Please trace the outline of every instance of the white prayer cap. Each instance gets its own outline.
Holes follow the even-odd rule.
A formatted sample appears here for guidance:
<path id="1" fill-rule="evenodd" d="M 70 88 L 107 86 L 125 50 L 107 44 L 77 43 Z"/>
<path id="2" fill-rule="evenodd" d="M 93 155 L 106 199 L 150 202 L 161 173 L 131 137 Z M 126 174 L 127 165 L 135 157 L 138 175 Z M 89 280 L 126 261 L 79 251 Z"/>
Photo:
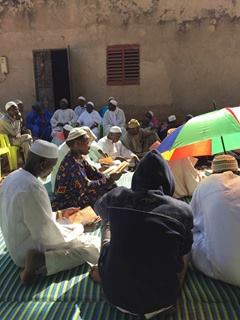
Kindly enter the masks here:
<path id="1" fill-rule="evenodd" d="M 115 100 L 115 98 L 111 96 L 108 98 L 109 103 L 111 100 Z"/>
<path id="2" fill-rule="evenodd" d="M 112 133 L 122 133 L 122 129 L 120 127 L 116 126 L 113 126 L 111 127 L 109 132 Z"/>
<path id="3" fill-rule="evenodd" d="M 109 101 L 111 104 L 117 107 L 118 103 L 116 100 L 113 99 Z"/>
<path id="4" fill-rule="evenodd" d="M 7 111 L 9 111 L 7 110 L 13 106 L 18 107 L 18 105 L 13 101 L 9 101 L 11 102 L 7 102 L 5 106 L 5 110 Z"/>
<path id="5" fill-rule="evenodd" d="M 168 122 L 172 122 L 176 120 L 176 116 L 174 115 L 170 115 L 168 118 Z"/>
<path id="6" fill-rule="evenodd" d="M 91 105 L 94 109 L 94 103 L 91 101 L 90 101 L 86 103 L 88 104 L 86 105 Z"/>
<path id="7" fill-rule="evenodd" d="M 33 153 L 44 158 L 51 159 L 57 159 L 58 157 L 58 147 L 54 144 L 50 142 L 44 140 L 38 139 L 32 144 L 29 150 Z"/>
<path id="8" fill-rule="evenodd" d="M 21 100 L 17 99 L 13 101 L 17 104 L 23 104 L 23 102 Z"/>
<path id="9" fill-rule="evenodd" d="M 86 131 L 84 129 L 80 128 L 73 128 L 70 132 L 66 140 L 67 141 L 71 141 L 76 139 L 84 135 L 87 135 Z"/>
<path id="10" fill-rule="evenodd" d="M 82 96 L 79 96 L 78 99 L 81 100 L 86 101 L 86 98 Z"/>
<path id="11" fill-rule="evenodd" d="M 96 136 L 90 128 L 86 126 L 82 126 L 81 129 L 85 130 L 90 139 L 90 143 L 97 140 L 97 137 Z"/>
<path id="12" fill-rule="evenodd" d="M 68 99 L 67 98 L 63 98 L 59 101 L 62 102 L 68 103 Z"/>
<path id="13" fill-rule="evenodd" d="M 63 129 L 70 132 L 73 128 L 71 125 L 67 124 L 66 123 L 63 127 Z"/>

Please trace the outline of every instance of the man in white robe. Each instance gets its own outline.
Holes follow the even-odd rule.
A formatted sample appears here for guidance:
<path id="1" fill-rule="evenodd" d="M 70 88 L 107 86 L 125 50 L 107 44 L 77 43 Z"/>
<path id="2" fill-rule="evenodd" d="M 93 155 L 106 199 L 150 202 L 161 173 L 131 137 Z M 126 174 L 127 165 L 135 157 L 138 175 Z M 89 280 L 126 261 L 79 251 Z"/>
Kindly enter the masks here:
<path id="1" fill-rule="evenodd" d="M 77 121 L 80 126 L 86 126 L 90 128 L 93 132 L 98 139 L 99 137 L 99 126 L 101 125 L 102 121 L 102 119 L 100 115 L 94 108 L 94 103 L 90 101 L 86 105 L 86 109 L 80 116 Z"/>
<path id="2" fill-rule="evenodd" d="M 74 111 L 70 108 L 69 109 L 69 104 L 67 99 L 64 98 L 60 100 L 60 105 L 59 103 L 60 109 L 56 110 L 53 115 L 51 119 L 52 133 L 53 139 L 55 134 L 55 133 L 62 132 L 63 130 L 63 126 L 66 124 L 72 125 L 72 126 L 76 125 L 77 119 L 77 117 Z"/>
<path id="3" fill-rule="evenodd" d="M 32 136 L 27 133 L 23 133 L 22 135 L 21 124 L 21 115 L 19 111 L 18 107 L 16 103 L 12 101 L 9 101 L 5 106 L 6 114 L 1 118 L 0 119 L 0 134 L 5 134 L 9 137 L 10 143 L 14 146 L 18 146 L 23 152 L 24 157 L 24 161 L 26 161 L 27 156 L 30 146 L 32 142 Z"/>
<path id="4" fill-rule="evenodd" d="M 229 155 L 219 155 L 214 158 L 212 165 L 213 174 L 203 180 L 198 186 L 193 195 L 191 204 L 194 220 L 194 230 L 193 228 L 194 242 L 192 248 L 192 260 L 195 267 L 208 276 L 217 279 L 221 280 L 230 284 L 240 286 L 240 253 L 239 249 L 240 235 L 240 178 L 236 173 L 238 169 L 238 165 L 236 159 Z"/>
<path id="5" fill-rule="evenodd" d="M 52 212 L 51 205 L 48 195 L 44 186 L 37 178 L 46 178 L 56 163 L 58 154 L 58 148 L 54 144 L 41 140 L 36 140 L 30 149 L 25 167 L 10 174 L 4 181 L 0 189 L 0 223 L 5 242 L 11 257 L 16 264 L 24 269 L 21 275 L 22 282 L 27 285 L 33 282 L 37 274 L 50 275 L 68 269 L 75 267 L 86 262 L 96 263 L 99 255 L 99 242 L 97 237 L 84 234 L 84 226 L 80 224 L 74 225 L 69 224 L 67 218 L 79 208 L 74 208 L 63 210 L 56 212 Z"/>
<path id="6" fill-rule="evenodd" d="M 125 115 L 123 110 L 116 106 L 118 105 L 118 104 L 116 100 L 110 100 L 108 109 L 105 113 L 103 119 L 103 125 L 104 135 L 108 134 L 112 126 L 117 126 L 121 128 L 124 133 L 126 130 L 125 128 L 126 124 L 126 120 Z"/>
<path id="7" fill-rule="evenodd" d="M 78 98 L 79 104 L 80 105 L 76 106 L 74 110 L 76 114 L 77 118 L 78 119 L 82 113 L 86 110 L 86 98 L 82 96 L 79 96 Z"/>
<path id="8" fill-rule="evenodd" d="M 120 140 L 122 133 L 122 132 L 121 128 L 117 126 L 113 126 L 110 130 L 107 136 L 106 136 L 102 138 L 98 141 L 98 144 L 103 151 L 105 153 L 109 156 L 110 156 L 114 159 L 131 159 L 133 158 L 138 159 L 138 158 L 133 152 L 126 148 Z"/>

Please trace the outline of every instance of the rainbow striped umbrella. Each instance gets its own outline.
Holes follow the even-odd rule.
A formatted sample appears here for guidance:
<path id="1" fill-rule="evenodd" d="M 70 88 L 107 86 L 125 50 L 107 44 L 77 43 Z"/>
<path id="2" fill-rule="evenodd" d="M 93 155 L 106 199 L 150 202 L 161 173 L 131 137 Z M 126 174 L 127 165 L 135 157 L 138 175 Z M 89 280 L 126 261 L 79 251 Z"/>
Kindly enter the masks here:
<path id="1" fill-rule="evenodd" d="M 183 125 L 179 127 L 172 133 L 163 140 L 157 150 L 161 152 L 166 160 L 175 160 L 187 157 L 188 156 L 195 156 L 212 155 L 240 148 L 240 107 L 236 107 L 234 108 L 225 108 L 204 114 L 193 118 Z"/>

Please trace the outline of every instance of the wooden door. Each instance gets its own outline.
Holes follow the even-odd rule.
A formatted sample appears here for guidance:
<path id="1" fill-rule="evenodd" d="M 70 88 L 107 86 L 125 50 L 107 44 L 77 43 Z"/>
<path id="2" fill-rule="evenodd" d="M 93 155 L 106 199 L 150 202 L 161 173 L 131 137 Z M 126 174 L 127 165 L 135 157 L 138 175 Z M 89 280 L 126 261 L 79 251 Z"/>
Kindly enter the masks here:
<path id="1" fill-rule="evenodd" d="M 51 50 L 35 50 L 37 51 L 33 51 L 33 59 L 34 67 L 35 83 L 36 97 L 38 101 L 42 101 L 46 100 L 48 101 L 49 109 L 54 110 L 55 108 L 55 101 L 53 85 L 52 65 L 51 54 Z"/>

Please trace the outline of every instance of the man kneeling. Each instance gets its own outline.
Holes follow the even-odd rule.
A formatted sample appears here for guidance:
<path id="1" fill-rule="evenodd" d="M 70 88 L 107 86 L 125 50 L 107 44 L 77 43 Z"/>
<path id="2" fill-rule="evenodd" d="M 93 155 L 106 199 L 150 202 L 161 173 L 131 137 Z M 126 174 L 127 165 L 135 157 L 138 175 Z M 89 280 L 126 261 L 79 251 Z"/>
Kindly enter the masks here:
<path id="1" fill-rule="evenodd" d="M 174 180 L 171 172 L 166 162 L 156 150 L 146 154 L 139 164 L 133 176 L 131 189 L 120 187 L 113 190 L 106 194 L 96 203 L 95 211 L 103 217 L 102 234 L 102 247 L 98 267 L 93 267 L 92 274 L 93 280 L 102 282 L 104 292 L 108 301 L 124 312 L 143 315 L 149 318 L 163 311 L 170 309 L 176 302 L 184 277 L 187 267 L 187 259 L 192 243 L 192 215 L 190 205 L 172 198 L 174 191 Z"/>
<path id="2" fill-rule="evenodd" d="M 6 245 L 13 261 L 19 266 L 24 268 L 21 277 L 22 282 L 27 285 L 33 282 L 37 274 L 50 275 L 68 269 L 75 267 L 85 262 L 96 263 L 99 255 L 99 249 L 100 245 L 98 239 L 93 236 L 87 237 L 84 233 L 84 226 L 80 224 L 75 225 L 69 224 L 60 224 L 57 218 L 65 219 L 66 223 L 68 216 L 76 212 L 79 208 L 72 208 L 60 211 L 56 213 L 52 212 L 50 200 L 44 186 L 38 179 L 38 177 L 44 178 L 48 176 L 57 161 L 58 153 L 58 148 L 54 144 L 41 140 L 36 140 L 30 149 L 25 167 L 10 174 L 3 183 L 0 189 L 0 219 L 2 231 Z"/>

